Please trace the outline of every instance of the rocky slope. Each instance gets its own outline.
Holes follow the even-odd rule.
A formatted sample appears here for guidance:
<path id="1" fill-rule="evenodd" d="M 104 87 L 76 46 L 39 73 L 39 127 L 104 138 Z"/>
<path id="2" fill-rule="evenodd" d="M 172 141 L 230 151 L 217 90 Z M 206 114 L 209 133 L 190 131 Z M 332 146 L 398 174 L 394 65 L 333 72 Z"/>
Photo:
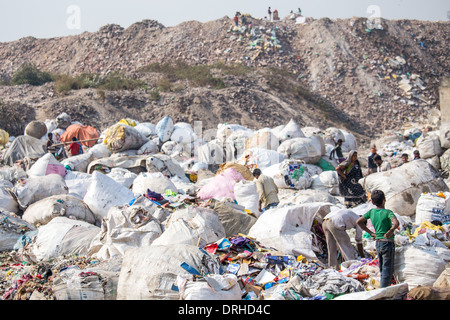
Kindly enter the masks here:
<path id="1" fill-rule="evenodd" d="M 252 128 L 285 124 L 292 118 L 304 126 L 341 126 L 355 133 L 363 140 L 371 138 L 386 130 L 401 128 L 405 123 L 425 121 L 439 109 L 439 80 L 449 74 L 448 43 L 450 31 L 450 23 L 407 20 L 383 20 L 380 29 L 367 29 L 366 19 L 356 18 L 342 20 L 308 19 L 303 25 L 288 17 L 275 23 L 247 17 L 253 28 L 233 28 L 232 18 L 224 18 L 206 23 L 188 21 L 174 27 L 166 27 L 155 21 L 147 20 L 136 23 L 125 29 L 117 25 L 107 25 L 92 33 L 86 32 L 76 36 L 46 39 L 25 38 L 12 42 L 0 43 L 0 78 L 7 81 L 24 62 L 31 62 L 41 70 L 62 74 L 78 75 L 84 73 L 96 73 L 102 75 L 117 71 L 135 79 L 143 79 L 147 85 L 146 89 L 99 92 L 94 89 L 73 90 L 64 95 L 56 94 L 53 82 L 37 87 L 28 85 L 12 86 L 0 85 L 0 98 L 10 111 L 0 127 L 14 126 L 17 135 L 23 126 L 20 121 L 26 122 L 33 118 L 43 120 L 56 117 L 61 112 L 68 112 L 74 120 L 103 129 L 123 117 L 154 122 L 169 114 L 177 121 L 203 121 L 204 128 L 215 128 L 219 122 L 239 123 Z M 156 72 L 143 72 L 141 68 L 154 63 L 163 64 L 182 60 L 190 65 L 238 64 L 246 67 L 244 72 L 233 74 L 225 72 L 219 68 L 212 68 L 211 72 L 225 82 L 221 89 L 194 85 L 188 81 L 179 81 L 177 90 L 160 91 L 160 98 L 156 100 L 152 94 L 162 76 Z"/>

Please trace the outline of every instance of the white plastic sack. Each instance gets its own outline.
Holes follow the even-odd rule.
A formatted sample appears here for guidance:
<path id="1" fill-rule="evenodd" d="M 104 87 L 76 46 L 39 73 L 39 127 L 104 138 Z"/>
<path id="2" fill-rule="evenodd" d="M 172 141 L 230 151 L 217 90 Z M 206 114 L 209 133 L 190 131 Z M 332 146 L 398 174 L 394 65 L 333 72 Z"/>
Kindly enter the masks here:
<path id="1" fill-rule="evenodd" d="M 174 129 L 174 125 L 173 121 L 170 117 L 166 116 L 158 122 L 155 128 L 156 133 L 160 140 L 160 141 L 165 142 L 169 140 L 172 134 Z"/>
<path id="2" fill-rule="evenodd" d="M 259 211 L 259 197 L 257 191 L 256 184 L 253 182 L 244 179 L 234 185 L 234 192 L 236 199 L 237 203 L 247 209 L 258 217 L 260 212 Z"/>
<path id="3" fill-rule="evenodd" d="M 162 195 L 165 195 L 166 190 L 170 190 L 173 192 L 177 192 L 177 188 L 170 179 L 165 176 L 160 172 L 141 172 L 133 182 L 132 191 L 134 195 L 143 195 L 147 194 L 147 190 L 153 191 Z"/>
<path id="4" fill-rule="evenodd" d="M 171 215 L 165 225 L 165 229 L 161 236 L 153 241 L 152 246 L 169 245 L 177 245 L 181 244 L 196 245 L 201 247 L 225 237 L 225 230 L 216 212 L 210 209 L 204 208 L 188 208 L 186 209 L 178 210 Z"/>
<path id="5" fill-rule="evenodd" d="M 124 168 L 116 167 L 118 168 L 112 168 L 110 172 L 106 175 L 122 185 L 127 188 L 130 188 L 133 184 L 134 180 L 136 179 L 138 175 Z"/>
<path id="6" fill-rule="evenodd" d="M 428 134 L 424 134 L 419 137 L 416 142 L 417 149 L 419 150 L 422 159 L 426 159 L 431 158 L 435 156 L 441 156 L 443 150 L 442 149 L 439 135 L 435 133 L 430 133 Z"/>
<path id="7" fill-rule="evenodd" d="M 72 171 L 68 170 L 66 175 L 64 179 L 67 186 L 69 190 L 69 194 L 75 196 L 80 199 L 83 199 L 86 194 L 89 187 L 92 181 L 92 175 L 84 172 Z"/>
<path id="8" fill-rule="evenodd" d="M 45 198 L 30 205 L 24 212 L 22 219 L 36 226 L 40 225 L 44 225 L 48 223 L 54 218 L 64 216 L 69 218 L 87 222 L 94 225 L 96 222 L 94 215 L 87 205 L 82 200 L 70 195 L 57 195 Z"/>
<path id="9" fill-rule="evenodd" d="M 62 177 L 64 177 L 66 173 L 66 168 L 65 170 L 64 165 L 59 162 L 51 153 L 47 153 L 36 161 L 27 172 L 29 177 L 33 177 L 44 176 L 50 174 L 58 174 Z"/>
<path id="10" fill-rule="evenodd" d="M 400 283 L 407 283 L 410 289 L 420 286 L 433 286 L 434 283 L 445 269 L 446 264 L 450 261 L 450 254 L 448 248 L 424 247 L 419 247 L 412 245 L 396 248 L 394 270 L 394 274 L 398 279 Z"/>
<path id="11" fill-rule="evenodd" d="M 335 145 L 340 138 L 344 143 L 346 137 L 343 132 L 339 128 L 333 127 L 329 127 L 331 128 L 328 128 L 324 131 L 327 136 L 331 137 L 334 143 Z"/>
<path id="12" fill-rule="evenodd" d="M 7 191 L 5 187 L 0 187 L 0 210 L 4 210 L 9 212 L 16 213 L 19 211 L 19 206 L 18 204 L 11 194 Z"/>
<path id="13" fill-rule="evenodd" d="M 249 231 L 248 236 L 254 238 L 262 244 L 266 246 L 274 248 L 286 254 L 296 255 L 294 256 L 302 255 L 309 259 L 317 260 L 317 258 L 313 250 L 313 234 L 311 228 L 316 214 L 325 205 L 321 203 L 309 203 L 300 205 L 281 207 L 270 209 L 260 216 L 256 222 Z"/>
<path id="14" fill-rule="evenodd" d="M 188 182 L 188 180 L 183 169 L 177 161 L 167 155 L 160 154 L 156 154 L 151 156 L 146 159 L 146 168 L 148 172 L 159 172 L 169 177 L 178 176 L 179 178 Z"/>
<path id="15" fill-rule="evenodd" d="M 425 193 L 420 196 L 417 202 L 415 220 L 415 224 L 418 225 L 425 221 L 431 222 L 435 220 L 445 223 L 449 222 L 450 212 L 446 212 L 446 207 L 447 203 L 450 203 L 450 192 L 445 192 L 444 194 L 445 198 L 431 193 Z"/>
<path id="16" fill-rule="evenodd" d="M 159 150 L 158 145 L 152 140 L 150 140 L 147 142 L 138 149 L 136 153 L 137 155 L 141 155 L 154 154 L 159 152 Z"/>
<path id="17" fill-rule="evenodd" d="M 158 209 L 156 205 L 152 204 L 146 207 L 136 206 L 111 207 L 109 211 L 107 217 L 102 220 L 102 231 L 92 243 L 89 252 L 90 254 L 98 259 L 106 260 L 115 257 L 122 257 L 128 249 L 145 246 L 150 246 L 154 240 L 162 234 L 160 223 L 152 216 Z"/>
<path id="18" fill-rule="evenodd" d="M 268 130 L 262 129 L 264 130 L 258 130 L 245 140 L 245 149 L 250 149 L 257 148 L 271 150 L 277 150 L 277 149 L 279 145 L 279 141 L 278 137 L 269 130 L 267 129 Z"/>
<path id="19" fill-rule="evenodd" d="M 238 124 L 219 124 L 217 129 L 216 138 L 219 143 L 223 144 L 227 141 L 227 137 L 230 136 L 233 132 L 238 131 L 254 131 L 250 129 Z"/>
<path id="20" fill-rule="evenodd" d="M 68 166 L 73 170 L 71 171 L 87 172 L 87 169 L 90 163 L 90 162 L 94 160 L 93 155 L 93 154 L 88 152 L 78 155 L 72 156 L 61 161 L 62 166 Z"/>
<path id="21" fill-rule="evenodd" d="M 117 291 L 117 300 L 147 300 L 151 299 L 179 300 L 180 296 L 179 291 L 174 290 L 175 284 L 178 276 L 189 275 L 191 274 L 180 265 L 186 265 L 201 274 L 211 273 L 214 274 L 219 273 L 219 263 L 209 255 L 200 250 L 197 246 L 179 244 L 181 245 L 155 246 L 134 248 L 127 251 L 124 256 L 120 274 Z"/>
<path id="22" fill-rule="evenodd" d="M 292 119 L 288 122 L 288 123 L 283 129 L 279 131 L 278 137 L 280 141 L 281 142 L 282 142 L 289 139 L 296 138 L 301 138 L 305 137 L 305 136 L 300 126 Z"/>
<path id="23" fill-rule="evenodd" d="M 278 188 L 282 189 L 287 188 L 302 189 L 306 189 L 310 187 L 312 182 L 312 177 L 310 173 L 308 168 L 301 163 L 297 161 L 293 160 L 285 160 L 278 164 L 273 165 L 267 168 L 262 170 L 262 174 L 272 177 L 274 181 Z"/>
<path id="24" fill-rule="evenodd" d="M 246 164 L 255 164 L 258 168 L 262 170 L 276 164 L 282 163 L 281 162 L 286 159 L 286 156 L 274 150 L 270 150 L 261 148 L 253 148 L 246 150 L 243 154 L 243 158 L 248 157 Z M 242 163 L 245 159 L 241 159 L 240 162 Z"/>
<path id="25" fill-rule="evenodd" d="M 386 198 L 386 208 L 402 216 L 411 216 L 415 214 L 417 202 L 421 194 L 425 192 L 431 192 L 448 191 L 448 188 L 439 174 L 426 160 L 414 160 L 403 165 L 385 172 L 373 173 L 362 179 L 358 182 L 370 193 L 376 189 L 382 190 L 385 194 Z"/>
<path id="26" fill-rule="evenodd" d="M 93 158 L 94 159 L 98 159 L 108 157 L 112 154 L 106 145 L 107 144 L 101 143 L 97 143 L 99 144 L 96 144 L 87 150 L 86 153 L 91 153 Z"/>
<path id="27" fill-rule="evenodd" d="M 89 207 L 94 214 L 97 221 L 101 221 L 107 214 L 110 208 L 114 206 L 121 206 L 130 202 L 134 197 L 134 193 L 130 190 L 106 175 L 98 171 L 93 171 L 91 183 L 83 199 L 84 201 Z"/>
<path id="28" fill-rule="evenodd" d="M 152 124 L 153 123 L 143 122 L 145 123 L 140 123 L 135 126 L 135 129 L 140 132 L 143 136 L 148 137 L 149 137 L 156 134 L 156 125 Z"/>
<path id="29" fill-rule="evenodd" d="M 317 163 L 320 159 L 325 153 L 325 145 L 323 140 L 319 135 L 315 135 L 307 138 L 295 138 L 287 140 L 281 143 L 277 150 L 280 153 L 284 154 L 288 158 L 292 159 L 301 160 L 307 163 Z"/>
<path id="30" fill-rule="evenodd" d="M 56 217 L 47 224 L 38 228 L 38 233 L 31 247 L 31 251 L 37 260 L 41 260 L 54 259 L 64 255 L 72 256 L 73 255 L 87 255 L 91 241 L 100 232 L 100 228 L 83 221 L 75 220 L 64 217 Z"/>
<path id="31" fill-rule="evenodd" d="M 68 194 L 68 188 L 65 182 L 64 178 L 57 174 L 51 174 L 44 176 L 25 179 L 21 179 L 12 190 L 16 194 L 18 203 L 22 208 L 26 208 L 33 203 L 50 196 L 55 195 Z"/>
<path id="32" fill-rule="evenodd" d="M 193 131 L 191 131 L 182 127 L 177 127 L 175 126 L 170 138 L 170 140 L 176 142 L 180 144 L 188 144 L 192 143 L 195 139 L 195 137 L 193 133 Z"/>

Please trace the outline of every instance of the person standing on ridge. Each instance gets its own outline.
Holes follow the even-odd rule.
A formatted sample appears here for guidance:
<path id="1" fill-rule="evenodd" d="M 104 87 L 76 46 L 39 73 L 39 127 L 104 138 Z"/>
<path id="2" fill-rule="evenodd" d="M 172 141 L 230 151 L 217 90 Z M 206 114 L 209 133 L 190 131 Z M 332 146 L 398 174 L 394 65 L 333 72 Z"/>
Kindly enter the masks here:
<path id="1" fill-rule="evenodd" d="M 269 7 L 268 10 L 269 21 L 272 21 L 272 14 L 271 7 Z"/>

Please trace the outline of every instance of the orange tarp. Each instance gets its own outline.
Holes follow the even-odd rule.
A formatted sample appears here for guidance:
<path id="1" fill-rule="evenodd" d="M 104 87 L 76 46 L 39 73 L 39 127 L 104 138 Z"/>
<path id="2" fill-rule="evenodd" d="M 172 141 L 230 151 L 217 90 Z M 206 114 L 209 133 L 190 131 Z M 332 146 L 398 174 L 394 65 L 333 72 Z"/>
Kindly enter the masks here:
<path id="1" fill-rule="evenodd" d="M 80 140 L 99 139 L 100 136 L 98 132 L 95 128 L 85 125 L 73 124 L 69 126 L 61 136 L 59 140 L 62 142 L 71 142 L 72 137 L 76 137 L 79 141 Z M 97 143 L 97 141 L 85 141 L 80 143 L 85 146 L 91 147 Z"/>

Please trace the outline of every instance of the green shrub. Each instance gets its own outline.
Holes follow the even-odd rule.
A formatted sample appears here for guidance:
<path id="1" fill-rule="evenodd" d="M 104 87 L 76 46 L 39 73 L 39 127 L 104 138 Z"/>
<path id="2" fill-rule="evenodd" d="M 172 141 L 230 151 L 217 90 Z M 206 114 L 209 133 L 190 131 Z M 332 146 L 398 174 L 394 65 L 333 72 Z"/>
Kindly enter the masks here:
<path id="1" fill-rule="evenodd" d="M 48 72 L 43 72 L 38 69 L 34 64 L 28 63 L 24 63 L 19 68 L 13 75 L 11 79 L 11 84 L 15 85 L 28 84 L 35 86 L 39 86 L 44 84 L 48 82 L 52 82 L 53 80 L 52 75 Z"/>

